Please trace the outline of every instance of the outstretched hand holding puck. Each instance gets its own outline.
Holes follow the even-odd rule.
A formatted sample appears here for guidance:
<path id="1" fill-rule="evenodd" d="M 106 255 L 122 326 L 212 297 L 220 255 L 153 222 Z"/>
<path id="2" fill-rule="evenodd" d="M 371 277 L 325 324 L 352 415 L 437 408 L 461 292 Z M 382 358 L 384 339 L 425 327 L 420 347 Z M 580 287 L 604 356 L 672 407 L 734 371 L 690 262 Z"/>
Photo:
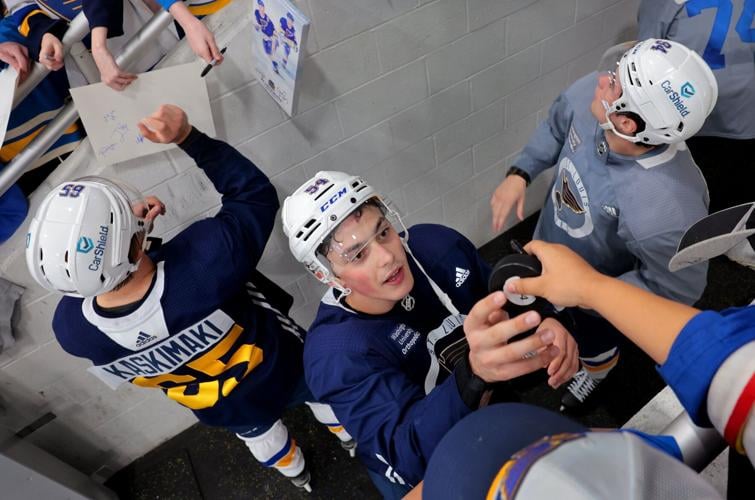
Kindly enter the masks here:
<path id="1" fill-rule="evenodd" d="M 536 311 L 543 320 L 540 325 L 510 338 L 507 343 L 515 343 L 536 333 L 542 336 L 551 332 L 554 346 L 558 348 L 558 353 L 547 366 L 548 384 L 554 388 L 569 380 L 579 367 L 578 350 L 576 343 L 568 331 L 561 323 L 565 318 L 557 312 L 561 310 L 545 299 L 512 289 L 512 285 L 523 281 L 531 281 L 539 279 L 543 271 L 543 267 L 537 257 L 526 253 L 516 241 L 512 239 L 512 246 L 517 253 L 505 256 L 495 266 L 489 279 L 489 289 L 491 293 L 502 289 L 507 299 L 501 308 L 511 317 L 516 317 L 529 311 Z M 525 357 L 537 354 L 536 352 L 529 352 Z"/>
<path id="2" fill-rule="evenodd" d="M 495 264 L 490 276 L 488 286 L 490 293 L 501 290 L 505 293 L 507 300 L 503 307 L 510 317 L 514 317 L 527 311 L 534 310 L 544 317 L 553 312 L 554 308 L 547 300 L 535 296 L 509 291 L 506 285 L 521 278 L 532 278 L 540 276 L 542 272 L 542 267 L 539 260 L 535 256 L 524 253 L 516 253 L 505 256 Z M 518 336 L 511 341 L 518 340 L 534 333 L 535 328 Z M 521 252 L 521 247 L 513 240 L 512 245 L 516 251 Z"/>

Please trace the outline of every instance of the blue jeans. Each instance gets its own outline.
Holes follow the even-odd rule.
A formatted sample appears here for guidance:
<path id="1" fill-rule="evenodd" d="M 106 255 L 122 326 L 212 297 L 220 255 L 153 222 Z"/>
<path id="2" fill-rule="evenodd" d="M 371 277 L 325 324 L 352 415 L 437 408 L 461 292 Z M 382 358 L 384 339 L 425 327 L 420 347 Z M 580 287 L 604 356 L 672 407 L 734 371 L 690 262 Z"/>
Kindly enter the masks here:
<path id="1" fill-rule="evenodd" d="M 307 401 L 312 402 L 316 400 L 307 385 L 303 375 L 298 382 L 291 395 L 287 404 L 286 408 L 291 408 L 303 404 Z M 232 426 L 226 427 L 228 430 L 243 437 L 256 437 L 268 431 L 278 419 L 278 418 L 271 421 L 263 422 L 248 426 Z"/>
<path id="2" fill-rule="evenodd" d="M 391 482 L 388 478 L 381 474 L 374 472 L 368 468 L 367 471 L 374 485 L 383 497 L 386 500 L 401 500 L 412 488 L 409 486 Z"/>

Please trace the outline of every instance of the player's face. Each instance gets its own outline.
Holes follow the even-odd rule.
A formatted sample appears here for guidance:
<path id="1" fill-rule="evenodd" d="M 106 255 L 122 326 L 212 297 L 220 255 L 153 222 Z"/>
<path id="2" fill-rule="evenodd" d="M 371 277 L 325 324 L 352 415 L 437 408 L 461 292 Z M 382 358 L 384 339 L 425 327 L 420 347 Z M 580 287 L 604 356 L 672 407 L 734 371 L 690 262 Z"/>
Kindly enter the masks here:
<path id="1" fill-rule="evenodd" d="M 347 300 L 351 306 L 365 313 L 378 314 L 389 310 L 411 291 L 414 283 L 413 276 L 407 262 L 407 256 L 398 234 L 393 226 L 388 222 L 379 208 L 371 205 L 364 205 L 348 217 L 335 231 L 327 257 L 331 264 L 334 273 L 345 287 L 351 288 L 352 292 Z"/>
<path id="2" fill-rule="evenodd" d="M 617 72 L 611 71 L 606 71 L 599 74 L 598 81 L 595 89 L 593 101 L 591 103 L 591 112 L 600 123 L 605 122 L 606 109 L 604 103 L 611 104 L 622 95 L 621 85 L 617 66 Z"/>

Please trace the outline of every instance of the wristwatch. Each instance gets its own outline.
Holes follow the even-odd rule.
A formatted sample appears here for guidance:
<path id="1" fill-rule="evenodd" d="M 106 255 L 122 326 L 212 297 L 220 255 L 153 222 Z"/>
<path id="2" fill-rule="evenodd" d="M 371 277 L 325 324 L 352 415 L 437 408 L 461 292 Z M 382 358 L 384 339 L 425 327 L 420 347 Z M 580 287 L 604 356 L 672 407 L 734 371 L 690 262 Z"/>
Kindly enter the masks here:
<path id="1" fill-rule="evenodd" d="M 506 173 L 506 177 L 513 175 L 517 175 L 524 179 L 527 187 L 531 182 L 531 178 L 527 172 L 513 165 Z"/>

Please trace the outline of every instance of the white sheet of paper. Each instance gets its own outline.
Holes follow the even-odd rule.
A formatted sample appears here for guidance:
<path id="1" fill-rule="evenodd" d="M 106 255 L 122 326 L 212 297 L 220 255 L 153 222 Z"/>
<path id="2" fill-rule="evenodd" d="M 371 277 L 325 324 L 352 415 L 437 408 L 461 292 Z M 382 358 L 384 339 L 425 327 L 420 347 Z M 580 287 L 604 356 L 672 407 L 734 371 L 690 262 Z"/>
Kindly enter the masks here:
<path id="1" fill-rule="evenodd" d="M 151 114 L 162 104 L 174 104 L 185 110 L 192 125 L 209 136 L 215 136 L 215 129 L 205 82 L 200 76 L 205 62 L 194 62 L 140 74 L 137 80 L 119 93 L 102 83 L 71 89 L 72 96 L 99 163 L 109 165 L 173 148 L 173 144 L 155 144 L 141 136 L 137 127 L 138 122 Z"/>
<path id="2" fill-rule="evenodd" d="M 4 142 L 4 140 L 12 107 L 18 73 L 14 68 L 9 66 L 0 72 L 0 147 Z"/>

